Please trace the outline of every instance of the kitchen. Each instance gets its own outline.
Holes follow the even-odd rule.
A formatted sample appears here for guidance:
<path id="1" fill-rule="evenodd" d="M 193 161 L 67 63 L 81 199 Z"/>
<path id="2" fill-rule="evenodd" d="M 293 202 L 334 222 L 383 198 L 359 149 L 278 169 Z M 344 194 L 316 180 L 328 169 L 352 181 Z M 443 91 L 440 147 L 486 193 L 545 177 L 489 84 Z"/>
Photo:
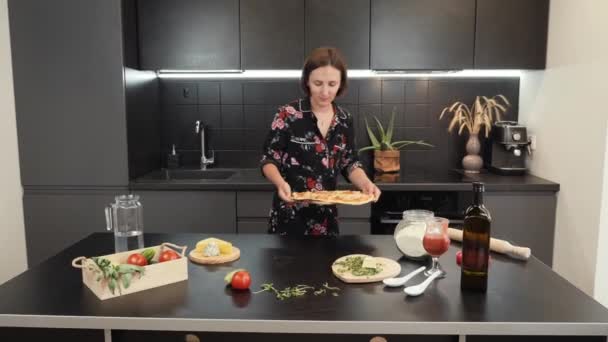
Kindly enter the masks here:
<path id="1" fill-rule="evenodd" d="M 337 101 L 356 117 L 357 149 L 369 145 L 363 118 L 377 116 L 385 123 L 396 109 L 396 139 L 427 140 L 433 147 L 409 146 L 401 152 L 401 170 L 391 178 L 375 181 L 383 192 L 379 203 L 339 208 L 343 235 L 376 233 L 386 229 L 392 212 L 424 207 L 456 218 L 471 201 L 471 180 L 486 182 L 486 203 L 493 216 L 492 235 L 531 248 L 534 255 L 590 295 L 602 287 L 600 256 L 583 254 L 580 262 L 568 262 L 575 250 L 567 241 L 584 239 L 581 249 L 595 252 L 600 234 L 601 190 L 592 190 L 591 209 L 573 204 L 585 190 L 562 199 L 564 184 L 572 184 L 569 165 L 577 164 L 566 158 L 558 164 L 548 156 L 558 153 L 552 148 L 572 149 L 576 142 L 560 145 L 559 129 L 544 108 L 559 100 L 541 97 L 542 73 L 550 69 L 551 43 L 549 12 L 561 14 L 568 6 L 557 1 L 506 5 L 501 2 L 477 0 L 440 7 L 438 0 L 427 6 L 418 1 L 348 1 L 348 14 L 344 13 L 345 1 L 192 1 L 56 2 L 47 5 L 8 1 L 19 154 L 24 217 L 27 262 L 30 268 L 92 233 L 105 231 L 103 209 L 116 195 L 132 192 L 141 196 L 144 212 L 145 233 L 249 234 L 266 232 L 273 186 L 261 176 L 258 166 L 263 140 L 278 105 L 302 96 L 298 86 L 299 72 L 305 55 L 315 46 L 338 45 L 349 61 L 349 92 Z M 458 100 L 471 104 L 476 96 L 506 95 L 511 104 L 506 119 L 523 123 L 539 138 L 529 162 L 531 174 L 509 177 L 486 172 L 472 177 L 455 172 L 464 154 L 465 137 L 445 131 L 450 119 L 439 119 L 442 108 Z M 200 168 L 200 136 L 196 132 L 196 121 L 202 121 L 214 160 L 207 173 L 224 179 L 170 177 L 178 172 L 164 171 L 175 145 L 181 166 Z M 585 223 L 596 230 L 574 235 L 569 217 L 575 213 L 596 217 Z M 600 155 L 604 154 L 605 119 L 598 118 L 597 127 L 603 127 L 600 152 L 586 169 L 604 171 Z M 420 17 L 428 19 L 433 30 L 423 30 Z M 362 153 L 364 164 L 371 168 L 371 153 Z M 598 175 L 589 178 L 595 189 L 603 178 Z M 468 76 L 445 70 L 473 69 Z M 416 43 L 413 48 L 393 43 L 399 40 Z M 483 152 L 491 149 L 490 141 L 483 141 Z M 590 60 L 598 53 L 589 51 Z"/>

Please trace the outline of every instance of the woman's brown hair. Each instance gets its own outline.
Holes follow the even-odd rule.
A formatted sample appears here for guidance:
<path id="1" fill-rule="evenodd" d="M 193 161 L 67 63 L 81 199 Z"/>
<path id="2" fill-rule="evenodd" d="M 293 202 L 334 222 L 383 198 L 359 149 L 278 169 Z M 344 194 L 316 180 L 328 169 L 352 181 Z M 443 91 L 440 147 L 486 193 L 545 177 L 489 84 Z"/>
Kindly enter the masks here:
<path id="1" fill-rule="evenodd" d="M 321 47 L 313 50 L 306 60 L 302 71 L 301 82 L 301 89 L 310 97 L 310 91 L 308 87 L 308 83 L 311 72 L 319 67 L 332 66 L 339 70 L 341 74 L 340 86 L 336 95 L 339 96 L 347 89 L 347 69 L 346 64 L 342 55 L 338 49 L 333 47 Z"/>

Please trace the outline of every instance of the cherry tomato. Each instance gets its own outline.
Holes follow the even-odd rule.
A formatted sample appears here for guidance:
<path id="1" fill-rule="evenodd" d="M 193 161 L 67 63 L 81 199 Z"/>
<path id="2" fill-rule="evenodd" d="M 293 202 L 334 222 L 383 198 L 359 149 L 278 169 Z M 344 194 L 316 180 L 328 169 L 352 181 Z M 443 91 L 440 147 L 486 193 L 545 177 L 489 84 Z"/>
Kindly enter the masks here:
<path id="1" fill-rule="evenodd" d="M 141 254 L 139 253 L 134 253 L 130 255 L 129 256 L 127 262 L 129 264 L 140 266 L 144 266 L 148 265 L 147 259 Z"/>
<path id="2" fill-rule="evenodd" d="M 238 271 L 240 272 L 236 272 L 232 278 L 231 283 L 231 287 L 234 289 L 243 290 L 248 289 L 251 283 L 251 279 L 250 274 L 246 271 Z"/>
<path id="3" fill-rule="evenodd" d="M 158 262 L 160 263 L 161 262 L 169 261 L 173 260 L 181 258 L 180 257 L 175 251 L 168 249 L 167 249 L 160 254 Z"/>

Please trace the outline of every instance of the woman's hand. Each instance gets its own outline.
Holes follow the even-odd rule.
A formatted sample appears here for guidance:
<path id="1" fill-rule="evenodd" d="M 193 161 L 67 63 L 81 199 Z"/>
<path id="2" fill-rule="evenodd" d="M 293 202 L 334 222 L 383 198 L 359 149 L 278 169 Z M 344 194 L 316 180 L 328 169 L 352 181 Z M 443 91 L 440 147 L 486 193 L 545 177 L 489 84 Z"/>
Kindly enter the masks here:
<path id="1" fill-rule="evenodd" d="M 369 181 L 365 183 L 364 183 L 362 187 L 361 186 L 361 191 L 366 194 L 370 194 L 374 196 L 374 202 L 376 202 L 379 198 L 381 194 L 380 190 L 373 182 Z"/>
<path id="2" fill-rule="evenodd" d="M 279 185 L 277 187 L 278 194 L 281 199 L 286 202 L 293 202 L 292 196 L 291 193 L 291 188 L 289 184 L 284 181 Z"/>

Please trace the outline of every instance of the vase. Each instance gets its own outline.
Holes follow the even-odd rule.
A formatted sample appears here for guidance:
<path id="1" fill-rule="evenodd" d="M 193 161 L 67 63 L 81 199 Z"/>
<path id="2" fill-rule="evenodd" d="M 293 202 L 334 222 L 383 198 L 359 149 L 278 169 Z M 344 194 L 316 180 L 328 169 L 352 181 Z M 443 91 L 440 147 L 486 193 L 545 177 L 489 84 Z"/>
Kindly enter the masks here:
<path id="1" fill-rule="evenodd" d="M 400 151 L 396 150 L 388 150 L 384 151 L 380 150 L 374 150 L 374 168 L 377 172 L 382 173 L 398 172 L 400 169 Z"/>
<path id="2" fill-rule="evenodd" d="M 467 155 L 463 158 L 462 163 L 463 168 L 465 173 L 479 173 L 483 165 L 483 161 L 479 154 L 481 147 L 479 139 L 478 134 L 470 134 L 468 140 L 466 144 L 466 149 Z"/>

